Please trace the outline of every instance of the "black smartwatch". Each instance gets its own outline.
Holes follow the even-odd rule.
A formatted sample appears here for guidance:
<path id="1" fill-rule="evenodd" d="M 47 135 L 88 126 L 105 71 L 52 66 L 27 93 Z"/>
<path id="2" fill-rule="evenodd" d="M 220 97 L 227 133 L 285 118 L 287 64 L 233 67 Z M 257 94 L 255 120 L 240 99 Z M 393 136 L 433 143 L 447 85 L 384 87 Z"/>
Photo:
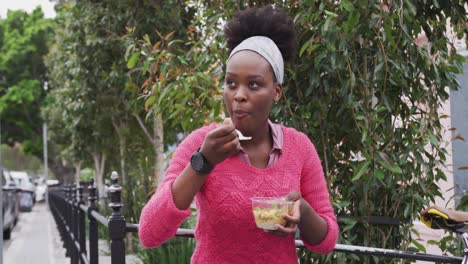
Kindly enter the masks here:
<path id="1" fill-rule="evenodd" d="M 214 166 L 210 164 L 200 151 L 201 148 L 198 148 L 192 155 L 190 160 L 192 168 L 197 172 L 200 173 L 204 174 L 208 174 L 213 170 Z"/>

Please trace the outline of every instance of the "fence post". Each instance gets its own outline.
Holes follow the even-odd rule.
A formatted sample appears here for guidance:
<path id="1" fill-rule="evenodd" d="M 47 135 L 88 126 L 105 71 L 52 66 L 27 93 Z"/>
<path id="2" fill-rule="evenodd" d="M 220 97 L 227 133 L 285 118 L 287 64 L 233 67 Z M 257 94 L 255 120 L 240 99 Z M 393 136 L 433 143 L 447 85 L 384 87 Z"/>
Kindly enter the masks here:
<path id="1" fill-rule="evenodd" d="M 65 199 L 66 199 L 64 186 L 60 186 L 53 190 L 53 191 L 49 188 L 48 194 L 50 199 L 49 198 L 49 203 L 50 209 L 53 214 L 52 214 L 57 225 L 61 239 L 63 248 L 67 249 L 66 238 L 66 233 L 65 226 L 63 222 L 65 210 L 64 207 Z"/>
<path id="2" fill-rule="evenodd" d="M 119 175 L 114 171 L 111 175 L 112 184 L 109 188 L 108 191 L 110 195 L 110 200 L 109 207 L 111 207 L 113 211 L 109 219 L 109 234 L 111 241 L 111 264 L 125 264 L 125 246 L 124 239 L 126 232 L 125 228 L 126 226 L 125 219 L 121 214 L 120 210 L 122 206 L 121 199 L 121 195 L 122 189 L 118 183 Z"/>
<path id="3" fill-rule="evenodd" d="M 83 194 L 84 186 L 83 188 L 84 182 L 82 181 L 79 182 L 78 193 L 78 204 L 77 202 L 78 210 L 78 228 L 79 232 L 78 233 L 78 237 L 80 248 L 79 258 L 81 263 L 84 264 L 86 263 L 81 259 L 81 255 L 83 254 L 87 257 L 86 250 L 86 243 L 85 238 L 86 240 L 85 219 L 85 215 L 84 211 L 81 210 L 80 206 L 85 204 L 84 203 Z"/>
<path id="4" fill-rule="evenodd" d="M 69 187 L 65 183 L 61 189 L 63 193 L 64 200 L 60 202 L 60 207 L 59 209 L 63 217 L 64 222 L 63 224 L 62 231 L 62 235 L 64 247 L 66 250 L 66 257 L 70 257 L 69 246 L 69 241 L 68 243 L 69 237 L 69 231 L 67 230 L 68 224 L 68 205 L 67 207 L 68 199 L 68 192 L 67 188 Z"/>
<path id="5" fill-rule="evenodd" d="M 97 211 L 96 202 L 97 199 L 96 194 L 96 188 L 94 185 L 94 179 L 90 179 L 88 187 L 89 192 L 88 199 L 89 203 L 88 212 L 89 234 L 89 252 L 90 264 L 98 264 L 99 260 L 98 259 L 98 224 L 96 220 L 92 215 L 92 211 Z"/>
<path id="6" fill-rule="evenodd" d="M 73 262 L 73 254 L 74 252 L 72 244 L 73 243 L 72 238 L 72 227 L 71 223 L 72 219 L 72 210 L 71 206 L 72 200 L 72 189 L 71 184 L 67 184 L 66 187 L 66 215 L 67 235 L 67 247 L 68 255 L 70 258 L 72 264 Z"/>
<path id="7" fill-rule="evenodd" d="M 78 241 L 77 230 L 78 225 L 77 224 L 77 220 L 78 212 L 76 207 L 77 201 L 77 188 L 76 183 L 73 183 L 71 187 L 71 200 L 70 202 L 72 215 L 71 213 L 71 227 L 73 238 L 71 242 L 73 255 L 72 256 L 71 263 L 74 264 L 78 264 L 78 260 L 79 252 L 77 247 L 76 246 L 76 242 Z"/>

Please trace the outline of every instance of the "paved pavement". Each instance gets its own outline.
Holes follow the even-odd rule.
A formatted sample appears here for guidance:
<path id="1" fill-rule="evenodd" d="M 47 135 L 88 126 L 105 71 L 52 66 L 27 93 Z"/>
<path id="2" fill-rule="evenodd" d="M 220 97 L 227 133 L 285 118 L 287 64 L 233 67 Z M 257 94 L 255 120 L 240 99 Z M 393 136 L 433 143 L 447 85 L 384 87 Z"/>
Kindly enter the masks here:
<path id="1" fill-rule="evenodd" d="M 10 240 L 4 241 L 3 254 L 4 257 L 3 264 L 28 264 L 32 263 L 45 264 L 56 264 L 69 263 L 70 259 L 65 257 L 65 250 L 63 249 L 56 225 L 45 203 L 37 203 L 33 208 L 32 212 L 21 213 L 18 223 L 13 230 Z"/>
<path id="2" fill-rule="evenodd" d="M 70 263 L 70 258 L 65 256 L 65 250 L 54 219 L 45 203 L 36 203 L 31 212 L 25 212 L 20 214 L 20 218 L 11 235 L 11 239 L 4 241 L 3 250 L 3 264 L 59 264 Z M 98 244 L 99 246 L 99 264 L 111 264 L 109 244 L 104 240 L 100 240 Z M 126 255 L 126 263 L 131 264 L 140 264 L 143 262 L 133 255 Z"/>

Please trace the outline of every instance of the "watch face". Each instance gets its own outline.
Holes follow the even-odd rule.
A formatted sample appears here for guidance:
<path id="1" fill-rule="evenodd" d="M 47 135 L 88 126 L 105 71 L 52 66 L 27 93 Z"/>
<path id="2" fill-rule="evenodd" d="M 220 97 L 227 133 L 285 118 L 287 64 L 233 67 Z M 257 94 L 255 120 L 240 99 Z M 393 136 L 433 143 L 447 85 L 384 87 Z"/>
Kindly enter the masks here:
<path id="1" fill-rule="evenodd" d="M 197 151 L 193 153 L 190 161 L 191 163 L 192 168 L 197 172 L 204 174 L 208 174 L 212 171 L 213 167 L 198 150 Z"/>
<path id="2" fill-rule="evenodd" d="M 203 157 L 199 152 L 195 152 L 192 156 L 191 160 L 191 164 L 194 170 L 198 172 L 202 172 L 202 170 L 204 166 L 204 161 Z"/>

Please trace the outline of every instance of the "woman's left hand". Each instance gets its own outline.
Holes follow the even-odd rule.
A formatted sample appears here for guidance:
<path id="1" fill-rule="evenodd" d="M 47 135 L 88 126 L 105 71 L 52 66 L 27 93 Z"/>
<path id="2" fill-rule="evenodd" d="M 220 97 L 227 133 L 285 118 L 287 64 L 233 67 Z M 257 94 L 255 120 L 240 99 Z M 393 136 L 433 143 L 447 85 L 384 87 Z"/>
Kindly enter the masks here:
<path id="1" fill-rule="evenodd" d="M 282 237 L 286 237 L 290 235 L 295 235 L 299 224 L 301 219 L 301 214 L 300 210 L 302 198 L 298 192 L 292 192 L 284 198 L 288 201 L 294 201 L 294 203 L 290 214 L 282 214 L 283 218 L 287 221 L 284 227 L 276 223 L 277 230 L 269 231 L 272 234 L 277 235 Z"/>

